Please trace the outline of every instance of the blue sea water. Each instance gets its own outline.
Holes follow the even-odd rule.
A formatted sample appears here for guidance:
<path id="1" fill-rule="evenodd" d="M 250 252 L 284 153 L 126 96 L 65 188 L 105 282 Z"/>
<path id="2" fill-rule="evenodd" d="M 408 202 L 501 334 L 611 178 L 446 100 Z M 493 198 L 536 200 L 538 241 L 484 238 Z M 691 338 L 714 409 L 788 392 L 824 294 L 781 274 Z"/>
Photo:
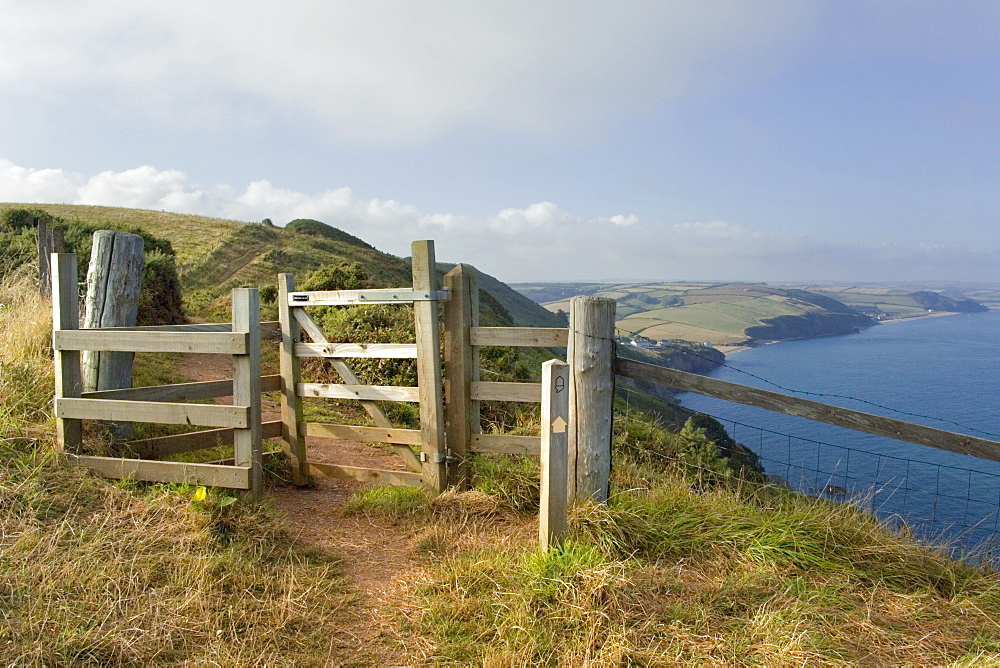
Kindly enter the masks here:
<path id="1" fill-rule="evenodd" d="M 855 398 L 859 400 L 798 394 L 814 400 L 947 430 L 1000 441 L 1000 309 L 984 313 L 955 315 L 883 324 L 852 335 L 778 343 L 729 355 L 727 365 L 709 374 L 716 378 L 788 394 L 790 389 Z M 834 500 L 860 502 L 887 520 L 903 519 L 919 536 L 967 548 L 993 540 L 1000 534 L 1000 463 L 884 438 L 684 392 L 680 397 L 682 405 L 718 417 L 736 439 L 755 450 L 761 457 L 767 473 L 781 478 L 795 489 Z"/>

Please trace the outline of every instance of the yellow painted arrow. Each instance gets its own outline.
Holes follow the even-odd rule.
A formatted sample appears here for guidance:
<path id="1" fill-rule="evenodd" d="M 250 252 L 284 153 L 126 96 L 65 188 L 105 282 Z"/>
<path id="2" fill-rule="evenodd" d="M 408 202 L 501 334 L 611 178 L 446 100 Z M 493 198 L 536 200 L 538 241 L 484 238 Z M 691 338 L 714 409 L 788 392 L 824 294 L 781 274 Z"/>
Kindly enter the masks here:
<path id="1" fill-rule="evenodd" d="M 560 416 L 553 420 L 551 424 L 553 433 L 565 433 L 567 429 L 567 423 L 565 419 Z"/>

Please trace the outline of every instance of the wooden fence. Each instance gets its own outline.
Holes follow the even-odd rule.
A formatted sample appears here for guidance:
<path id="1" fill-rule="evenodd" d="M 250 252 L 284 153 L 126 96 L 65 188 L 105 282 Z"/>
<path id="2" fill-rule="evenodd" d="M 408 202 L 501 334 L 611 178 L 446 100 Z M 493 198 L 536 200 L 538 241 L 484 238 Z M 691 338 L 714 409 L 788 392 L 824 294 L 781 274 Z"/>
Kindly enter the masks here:
<path id="1" fill-rule="evenodd" d="M 200 484 L 246 490 L 256 496 L 261 490 L 262 437 L 278 436 L 277 424 L 262 424 L 260 396 L 262 389 L 277 389 L 277 377 L 260 377 L 260 341 L 274 331 L 276 323 L 259 323 L 259 297 L 255 289 L 234 289 L 232 324 L 184 325 L 88 329 L 80 329 L 76 255 L 72 254 L 52 254 L 53 307 L 53 343 L 55 362 L 55 411 L 58 443 L 67 462 L 84 466 L 110 477 L 150 481 Z M 80 358 L 82 351 L 221 353 L 233 356 L 233 379 L 228 380 L 88 392 L 82 392 Z M 105 420 L 207 426 L 216 429 L 132 442 L 128 444 L 138 458 L 93 456 L 81 453 L 83 420 Z M 232 443 L 235 449 L 232 463 L 193 463 L 158 461 L 158 457 Z M 232 395 L 232 405 L 186 403 L 190 401 Z"/>
<path id="2" fill-rule="evenodd" d="M 432 241 L 413 243 L 412 286 L 398 289 L 298 292 L 291 274 L 279 276 L 279 321 L 260 323 L 257 291 L 233 290 L 233 323 L 150 327 L 79 329 L 79 303 L 75 255 L 52 254 L 57 437 L 67 460 L 109 476 L 154 481 L 187 482 L 260 492 L 262 438 L 281 438 L 297 484 L 305 483 L 309 474 L 345 477 L 381 484 L 422 485 L 436 492 L 467 483 L 466 461 L 472 452 L 530 455 L 541 458 L 543 499 L 540 538 L 544 546 L 556 541 L 564 530 L 566 505 L 575 498 L 606 499 L 610 472 L 614 376 L 649 382 L 883 436 L 1000 462 L 1000 443 L 630 360 L 614 358 L 614 301 L 581 296 L 571 300 L 570 328 L 482 327 L 479 322 L 477 281 L 473 271 L 459 264 L 438 284 Z M 223 353 L 233 356 L 234 379 L 83 393 L 80 375 L 80 351 Z M 354 344 L 330 342 L 307 311 L 314 306 L 362 306 L 372 304 L 402 304 L 412 306 L 417 343 Z M 130 442 L 135 458 L 89 456 L 81 453 L 81 419 L 202 425 L 215 429 Z M 525 346 L 568 349 L 566 362 L 546 364 L 542 383 L 490 382 L 481 378 L 478 350 L 483 346 Z M 407 471 L 362 468 L 309 460 L 305 440 L 308 435 L 389 444 L 402 459 Z M 542 427 L 539 436 L 483 433 L 479 404 L 485 400 L 542 403 Z M 419 383 L 412 387 L 361 384 L 347 362 L 353 358 L 415 358 Z M 359 400 L 376 426 L 304 422 L 301 401 L 306 397 Z M 224 444 L 234 445 L 233 462 L 202 464 L 159 461 L 165 456 Z M 377 405 L 381 400 L 419 403 L 420 429 L 397 428 Z M 302 383 L 301 358 L 329 358 L 343 383 Z M 280 376 L 260 376 L 260 339 L 280 333 Z M 260 394 L 281 391 L 282 420 L 261 423 Z M 184 402 L 232 395 L 233 405 L 205 405 Z M 443 361 L 438 304 L 443 302 Z"/>

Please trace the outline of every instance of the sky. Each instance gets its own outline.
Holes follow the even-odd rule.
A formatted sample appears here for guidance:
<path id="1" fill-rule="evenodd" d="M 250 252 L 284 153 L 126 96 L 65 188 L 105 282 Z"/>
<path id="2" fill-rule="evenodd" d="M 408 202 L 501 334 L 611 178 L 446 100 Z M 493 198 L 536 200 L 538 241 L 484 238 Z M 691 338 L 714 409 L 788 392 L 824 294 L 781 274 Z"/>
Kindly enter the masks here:
<path id="1" fill-rule="evenodd" d="M 0 202 L 74 203 L 145 208 L 281 224 L 312 217 L 345 230 L 392 254 L 407 255 L 413 239 L 435 239 L 438 260 L 469 263 L 506 281 L 740 280 L 745 281 L 1000 281 L 1000 2 L 967 0 L 548 1 L 326 0 L 272 1 L 0 0 Z"/>

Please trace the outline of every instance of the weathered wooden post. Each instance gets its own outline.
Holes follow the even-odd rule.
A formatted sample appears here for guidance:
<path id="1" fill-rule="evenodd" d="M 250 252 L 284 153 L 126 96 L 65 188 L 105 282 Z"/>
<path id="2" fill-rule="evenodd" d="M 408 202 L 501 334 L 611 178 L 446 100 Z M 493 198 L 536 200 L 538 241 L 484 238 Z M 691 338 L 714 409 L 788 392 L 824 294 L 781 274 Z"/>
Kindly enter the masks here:
<path id="1" fill-rule="evenodd" d="M 471 384 L 479 380 L 479 358 L 478 347 L 471 345 L 470 328 L 479 325 L 479 296 L 478 281 L 473 271 L 460 263 L 444 276 L 445 285 L 451 292 L 444 310 L 445 334 L 445 385 L 447 436 L 446 440 L 450 453 L 459 460 L 449 469 L 449 483 L 460 488 L 468 485 L 466 457 L 469 451 L 473 434 L 480 434 L 480 402 L 471 400 Z"/>
<path id="2" fill-rule="evenodd" d="M 55 226 L 49 230 L 45 220 L 39 219 L 37 223 L 37 248 L 39 272 L 39 286 L 40 294 L 47 296 L 51 294 L 51 274 L 52 270 L 51 253 L 64 253 L 64 228 L 60 226 Z"/>
<path id="3" fill-rule="evenodd" d="M 299 358 L 295 356 L 294 345 L 301 342 L 301 328 L 294 318 L 288 295 L 295 290 L 294 278 L 292 274 L 278 274 L 278 313 L 282 335 L 280 350 L 282 437 L 292 470 L 293 485 L 305 485 L 308 479 L 308 469 L 306 459 L 304 436 L 300 431 L 299 426 L 303 419 L 301 402 L 297 399 L 297 387 L 301 379 L 301 363 Z"/>
<path id="4" fill-rule="evenodd" d="M 47 222 L 44 220 L 38 220 L 36 230 L 37 240 L 37 250 L 39 274 L 39 290 L 41 295 L 50 295 L 51 282 L 50 278 L 51 274 L 50 254 L 51 250 L 47 230 Z"/>
<path id="5" fill-rule="evenodd" d="M 260 371 L 260 327 L 259 294 L 257 289 L 240 288 L 232 290 L 232 332 L 246 334 L 248 344 L 246 354 L 233 356 L 233 406 L 249 406 L 248 427 L 234 429 L 234 465 L 250 468 L 249 496 L 258 498 L 262 490 L 262 437 Z"/>
<path id="6" fill-rule="evenodd" d="M 612 431 L 613 426 L 615 301 L 611 299 L 578 295 L 571 300 L 568 350 L 567 358 L 571 371 L 569 420 L 573 427 L 569 434 L 569 459 L 568 482 L 570 499 L 591 499 L 597 501 L 606 501 L 609 493 Z"/>
<path id="7" fill-rule="evenodd" d="M 136 325 L 139 295 L 144 264 L 143 239 L 138 235 L 101 229 L 94 233 L 90 264 L 88 268 L 84 328 L 127 327 Z M 83 351 L 83 384 L 86 391 L 130 388 L 132 384 L 132 366 L 134 353 L 103 351 Z M 112 433 L 119 438 L 129 438 L 131 434 L 131 423 L 113 422 Z"/>
<path id="8" fill-rule="evenodd" d="M 540 484 L 539 541 L 542 549 L 547 549 L 563 539 L 567 526 L 568 490 L 568 469 L 567 465 L 570 380 L 569 364 L 558 360 L 550 360 L 542 364 L 541 436 L 540 453 Z"/>
<path id="9" fill-rule="evenodd" d="M 432 491 L 440 493 L 447 487 L 447 454 L 445 440 L 441 359 L 437 302 L 433 300 L 414 301 L 414 310 L 417 353 L 417 367 L 419 391 L 419 407 L 423 446 L 421 458 L 424 485 Z M 422 240 L 411 242 L 413 290 L 431 292 L 439 291 L 439 287 L 433 241 Z"/>
<path id="10" fill-rule="evenodd" d="M 79 291 L 77 273 L 77 258 L 75 254 L 60 254 L 51 256 L 52 278 L 52 287 L 53 331 L 79 329 Z M 82 389 L 79 351 L 55 349 L 54 354 L 55 398 L 80 398 Z M 77 454 L 82 441 L 81 420 L 56 417 L 57 444 L 59 449 L 63 453 Z"/>

